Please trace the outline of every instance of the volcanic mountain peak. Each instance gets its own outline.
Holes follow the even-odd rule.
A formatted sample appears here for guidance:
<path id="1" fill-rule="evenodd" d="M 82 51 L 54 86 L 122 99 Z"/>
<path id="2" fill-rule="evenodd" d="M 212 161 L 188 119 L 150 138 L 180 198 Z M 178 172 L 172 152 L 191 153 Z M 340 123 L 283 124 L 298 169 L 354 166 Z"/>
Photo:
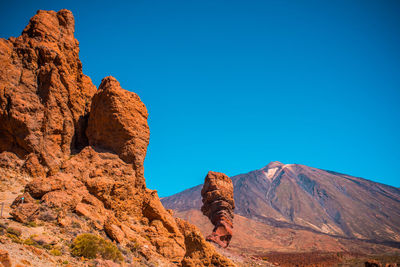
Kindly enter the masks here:
<path id="1" fill-rule="evenodd" d="M 275 179 L 279 174 L 280 173 L 278 172 L 288 165 L 286 165 L 278 161 L 274 161 L 272 162 L 271 162 L 263 168 L 261 170 L 263 173 L 266 179 L 267 179 L 271 181 Z"/>
<path id="2" fill-rule="evenodd" d="M 286 165 L 278 161 L 273 161 L 271 162 L 264 167 L 263 169 L 269 169 L 273 168 L 285 166 L 283 165 Z"/>
<path id="3" fill-rule="evenodd" d="M 308 167 L 303 165 L 295 164 L 284 164 L 278 161 L 273 161 L 268 164 L 264 167 L 258 170 L 254 171 L 255 177 L 264 177 L 267 181 L 272 182 L 282 174 L 282 171 L 291 172 L 296 171 L 292 168 L 297 167 L 302 168 L 300 167 L 310 168 Z"/>
<path id="4" fill-rule="evenodd" d="M 244 174 L 231 177 L 234 187 L 234 195 L 236 206 L 235 213 L 244 217 L 277 227 L 293 229 L 303 229 L 335 236 L 342 236 L 348 238 L 352 238 L 400 242 L 400 192 L 397 188 L 373 182 L 368 180 L 334 172 L 310 167 L 298 164 L 283 164 L 279 162 L 271 162 L 266 167 Z M 162 199 L 163 204 L 168 208 L 180 211 L 199 209 L 201 186 L 172 196 Z"/>

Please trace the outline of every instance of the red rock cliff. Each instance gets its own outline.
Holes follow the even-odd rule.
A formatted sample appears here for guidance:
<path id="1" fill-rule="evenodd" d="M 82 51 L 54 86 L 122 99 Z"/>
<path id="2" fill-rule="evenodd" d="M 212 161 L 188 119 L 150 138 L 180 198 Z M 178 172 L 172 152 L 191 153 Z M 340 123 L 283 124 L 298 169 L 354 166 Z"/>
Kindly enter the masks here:
<path id="1" fill-rule="evenodd" d="M 19 222 L 39 221 L 57 224 L 69 233 L 74 233 L 77 225 L 84 231 L 96 232 L 118 242 L 121 246 L 137 252 L 148 260 L 157 260 L 157 265 L 206 266 L 231 266 L 232 262 L 217 253 L 213 247 L 207 244 L 196 228 L 185 222 L 175 219 L 162 205 L 155 191 L 146 189 L 143 164 L 149 140 L 149 131 L 146 108 L 137 95 L 123 89 L 114 77 L 104 78 L 97 92 L 89 78 L 82 74 L 78 43 L 74 37 L 74 18 L 69 10 L 37 12 L 19 38 L 0 39 L 0 156 L 19 162 L 14 167 L 35 177 L 25 186 L 25 192 L 13 202 L 11 215 Z"/>
<path id="2" fill-rule="evenodd" d="M 18 38 L 0 39 L 0 152 L 5 151 L 13 152 L 23 159 L 28 159 L 26 166 L 34 175 L 56 172 L 61 163 L 73 150 L 85 146 L 87 142 L 84 132 L 85 124 L 85 117 L 89 111 L 91 99 L 96 90 L 90 79 L 82 73 L 82 65 L 79 59 L 79 43 L 74 37 L 74 18 L 71 12 L 67 10 L 62 10 L 57 13 L 53 11 L 39 11 L 31 20 L 29 24 Z M 43 168 L 30 168 L 38 161 Z"/>

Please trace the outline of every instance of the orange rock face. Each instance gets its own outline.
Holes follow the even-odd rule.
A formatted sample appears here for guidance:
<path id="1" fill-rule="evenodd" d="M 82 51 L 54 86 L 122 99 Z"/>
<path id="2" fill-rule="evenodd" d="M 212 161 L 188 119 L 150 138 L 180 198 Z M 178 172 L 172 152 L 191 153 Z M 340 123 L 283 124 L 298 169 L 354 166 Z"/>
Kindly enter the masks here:
<path id="1" fill-rule="evenodd" d="M 150 133 L 147 121 L 148 114 L 145 106 L 141 101 L 137 94 L 122 89 L 118 81 L 114 78 L 110 76 L 103 79 L 96 94 L 93 97 L 91 110 L 89 118 L 88 127 L 86 132 L 89 140 L 90 145 L 112 151 L 118 154 L 121 159 L 128 163 L 133 163 L 138 177 L 143 178 L 143 165 L 149 140 Z"/>
<path id="2" fill-rule="evenodd" d="M 10 257 L 7 251 L 1 250 L 0 251 L 0 262 L 1 266 L 7 267 L 11 267 L 12 265 L 12 261 L 11 263 Z"/>
<path id="3" fill-rule="evenodd" d="M 224 248 L 228 246 L 232 237 L 233 221 L 234 214 L 233 211 L 235 207 L 233 196 L 233 185 L 231 179 L 223 173 L 214 172 L 210 171 L 206 177 L 201 193 L 203 205 L 201 208 L 202 213 L 209 218 L 214 226 L 215 226 L 211 235 L 207 236 L 207 241 L 212 241 Z"/>
<path id="4" fill-rule="evenodd" d="M 0 39 L 0 153 L 4 151 L 10 151 L 25 159 L 29 156 L 35 161 L 39 161 L 46 172 L 55 172 L 65 157 L 70 154 L 72 150 L 80 148 L 86 145 L 87 141 L 84 134 L 85 118 L 89 110 L 92 95 L 96 92 L 96 88 L 88 77 L 82 74 L 82 65 L 79 59 L 79 49 L 78 42 L 74 37 L 74 18 L 71 12 L 67 10 L 62 10 L 57 13 L 53 11 L 39 11 L 31 20 L 29 24 L 18 38 Z M 34 170 L 32 174 L 42 174 L 42 170 Z M 28 168 L 33 164 L 27 164 Z"/>
<path id="5" fill-rule="evenodd" d="M 156 191 L 146 189 L 143 164 L 150 136 L 147 120 L 148 113 L 145 106 L 136 94 L 122 89 L 118 81 L 112 77 L 104 78 L 97 92 L 89 78 L 82 74 L 82 66 L 78 56 L 79 50 L 78 43 L 74 37 L 74 18 L 69 10 L 37 12 L 19 38 L 0 39 L 0 169 L 4 166 L 34 177 L 26 186 L 24 193 L 14 200 L 10 214 L 17 222 L 26 223 L 39 220 L 64 227 L 67 233 L 74 233 L 77 228 L 87 232 L 94 232 L 107 237 L 159 266 L 211 266 L 231 266 L 230 261 L 216 252 L 204 239 L 194 226 L 176 219 L 162 205 Z"/>

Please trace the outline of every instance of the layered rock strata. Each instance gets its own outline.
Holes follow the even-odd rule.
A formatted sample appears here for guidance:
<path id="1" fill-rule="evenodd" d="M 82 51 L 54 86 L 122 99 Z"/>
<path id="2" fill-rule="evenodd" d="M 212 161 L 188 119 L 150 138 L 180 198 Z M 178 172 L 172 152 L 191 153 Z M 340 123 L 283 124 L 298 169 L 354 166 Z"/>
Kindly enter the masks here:
<path id="1" fill-rule="evenodd" d="M 105 77 L 98 90 L 82 72 L 78 42 L 74 37 L 74 18 L 69 10 L 37 12 L 19 38 L 0 39 L 0 157 L 5 162 L 17 162 L 15 170 L 35 177 L 26 185 L 24 193 L 16 198 L 12 206 L 11 214 L 15 220 L 24 223 L 36 221 L 55 223 L 70 233 L 80 229 L 105 235 L 122 246 L 161 266 L 177 265 L 182 266 L 232 266 L 231 262 L 219 254 L 207 243 L 195 227 L 174 217 L 162 206 L 156 191 L 147 189 L 145 183 L 143 163 L 145 157 L 150 135 L 147 119 L 148 114 L 145 106 L 136 94 L 123 89 L 114 77 Z"/>
<path id="2" fill-rule="evenodd" d="M 235 207 L 233 195 L 233 185 L 231 180 L 226 174 L 210 171 L 205 178 L 204 184 L 201 193 L 203 205 L 202 204 L 201 210 L 205 216 L 209 218 L 214 227 L 212 234 L 207 236 L 206 240 L 214 242 L 224 248 L 228 247 L 229 244 L 232 237 L 234 210 Z"/>

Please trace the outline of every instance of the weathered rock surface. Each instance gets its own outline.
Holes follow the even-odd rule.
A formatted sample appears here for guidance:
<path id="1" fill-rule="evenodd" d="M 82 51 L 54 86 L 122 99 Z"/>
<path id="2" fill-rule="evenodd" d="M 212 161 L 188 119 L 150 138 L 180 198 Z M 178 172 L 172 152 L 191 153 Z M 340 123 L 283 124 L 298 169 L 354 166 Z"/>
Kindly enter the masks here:
<path id="1" fill-rule="evenodd" d="M 382 267 L 382 264 L 375 260 L 369 260 L 365 262 L 365 267 Z"/>
<path id="2" fill-rule="evenodd" d="M 117 153 L 121 159 L 128 163 L 132 163 L 138 177 L 144 185 L 143 171 L 143 164 L 146 154 L 147 146 L 149 142 L 150 133 L 147 121 L 148 114 L 145 106 L 141 101 L 137 94 L 122 89 L 118 81 L 114 78 L 110 76 L 103 79 L 96 94 L 94 95 L 89 118 L 88 127 L 86 132 L 89 140 L 89 144 L 98 148 L 102 148 Z"/>
<path id="3" fill-rule="evenodd" d="M 0 266 L 8 267 L 12 267 L 12 263 L 8 252 L 4 250 L 0 250 Z"/>
<path id="4" fill-rule="evenodd" d="M 233 195 L 233 186 L 232 181 L 226 174 L 210 171 L 206 177 L 201 193 L 203 205 L 201 209 L 204 215 L 208 217 L 213 225 L 215 226 L 211 235 L 207 236 L 207 241 L 212 241 L 224 248 L 228 246 L 232 237 L 233 221 L 234 214 L 233 211 L 235 207 Z"/>
<path id="5" fill-rule="evenodd" d="M 200 232 L 198 228 L 184 220 L 177 218 L 177 222 L 180 229 L 184 235 L 185 239 L 186 253 L 182 263 L 183 266 L 234 266 L 231 262 L 224 257 L 217 253 L 211 245 L 205 241 Z"/>
<path id="6" fill-rule="evenodd" d="M 10 215 L 17 221 L 25 224 L 38 221 L 56 224 L 65 229 L 64 233 L 78 233 L 76 229 L 94 232 L 108 237 L 126 248 L 158 266 L 185 265 L 183 266 L 230 265 L 230 261 L 217 253 L 213 247 L 206 243 L 198 230 L 186 222 L 178 221 L 162 205 L 156 191 L 146 189 L 143 164 L 150 136 L 147 120 L 148 113 L 145 106 L 136 94 L 122 89 L 118 81 L 111 76 L 103 79 L 98 91 L 87 76 L 83 75 L 79 54 L 78 42 L 74 37 L 74 18 L 69 10 L 37 12 L 19 38 L 0 39 L 0 167 L 36 177 L 26 184 L 24 193 L 12 202 Z M 37 236 L 37 243 L 52 243 L 53 239 L 43 236 Z"/>
<path id="7" fill-rule="evenodd" d="M 0 152 L 7 151 L 14 153 L 23 159 L 29 159 L 25 166 L 29 170 L 33 170 L 31 174 L 37 176 L 47 172 L 55 173 L 62 162 L 73 150 L 78 149 L 86 145 L 87 141 L 84 134 L 85 124 L 85 117 L 89 111 L 91 99 L 96 90 L 90 79 L 82 73 L 82 65 L 79 59 L 79 49 L 78 42 L 74 37 L 74 19 L 72 13 L 67 10 L 62 10 L 57 13 L 53 11 L 39 11 L 31 20 L 29 24 L 18 38 L 0 39 Z"/>

